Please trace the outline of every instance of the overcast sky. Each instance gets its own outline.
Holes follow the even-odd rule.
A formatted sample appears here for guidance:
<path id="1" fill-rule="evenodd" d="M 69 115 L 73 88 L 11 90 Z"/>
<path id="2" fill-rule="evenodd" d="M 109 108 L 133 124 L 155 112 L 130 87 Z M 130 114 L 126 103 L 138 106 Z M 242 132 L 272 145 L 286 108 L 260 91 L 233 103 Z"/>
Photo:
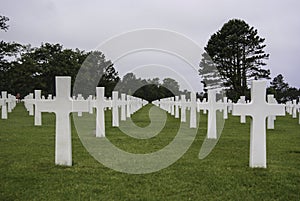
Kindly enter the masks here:
<path id="1" fill-rule="evenodd" d="M 205 1 L 199 0 L 153 0 L 149 1 L 137 0 L 121 0 L 117 1 L 111 0 L 88 0 L 84 1 L 80 0 L 1 0 L 0 14 L 10 18 L 9 24 L 10 28 L 7 32 L 0 32 L 1 40 L 12 41 L 35 46 L 40 46 L 42 42 L 59 43 L 66 48 L 78 48 L 82 50 L 92 50 L 104 41 L 118 34 L 136 29 L 149 28 L 162 28 L 180 33 L 194 41 L 203 49 L 211 35 L 221 28 L 224 23 L 233 18 L 242 19 L 259 30 L 259 36 L 266 39 L 266 52 L 270 54 L 267 67 L 271 70 L 272 78 L 281 72 L 291 86 L 300 88 L 300 11 L 300 0 L 294 0 L 277 1 L 267 0 L 263 1 L 259 0 L 209 0 Z M 126 72 L 125 67 L 116 65 L 121 75 Z M 196 75 L 190 78 L 195 84 L 199 81 Z"/>

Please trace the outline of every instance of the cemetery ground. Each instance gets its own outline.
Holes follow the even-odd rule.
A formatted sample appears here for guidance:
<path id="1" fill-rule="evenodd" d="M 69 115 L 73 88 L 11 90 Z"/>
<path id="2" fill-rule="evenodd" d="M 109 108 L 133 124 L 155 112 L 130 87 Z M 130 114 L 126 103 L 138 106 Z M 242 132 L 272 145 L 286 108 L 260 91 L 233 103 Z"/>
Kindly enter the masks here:
<path id="1" fill-rule="evenodd" d="M 82 145 L 73 123 L 72 124 L 73 167 L 58 166 L 54 165 L 55 127 L 55 115 L 51 113 L 43 113 L 43 125 L 39 127 L 34 127 L 34 117 L 29 116 L 22 104 L 18 104 L 7 120 L 0 120 L 0 200 L 300 200 L 300 126 L 297 119 L 293 119 L 290 115 L 283 117 L 277 117 L 275 124 L 275 130 L 267 130 L 267 169 L 255 169 L 249 168 L 250 119 L 247 117 L 247 124 L 240 124 L 240 117 L 229 116 L 225 123 L 225 127 L 217 145 L 204 160 L 197 159 L 200 149 L 206 134 L 207 116 L 201 113 L 201 118 L 198 133 L 192 145 L 184 155 L 171 166 L 155 173 L 136 175 L 117 172 L 104 166 L 93 158 Z M 120 132 L 118 128 L 111 128 L 111 111 L 107 110 L 106 115 L 106 136 L 113 144 L 124 150 L 134 153 L 148 153 L 159 150 L 169 144 L 177 133 L 180 121 L 169 115 L 165 127 L 157 136 L 146 140 L 134 139 Z M 150 104 L 133 115 L 133 120 L 137 125 L 145 126 L 149 123 L 148 112 Z"/>

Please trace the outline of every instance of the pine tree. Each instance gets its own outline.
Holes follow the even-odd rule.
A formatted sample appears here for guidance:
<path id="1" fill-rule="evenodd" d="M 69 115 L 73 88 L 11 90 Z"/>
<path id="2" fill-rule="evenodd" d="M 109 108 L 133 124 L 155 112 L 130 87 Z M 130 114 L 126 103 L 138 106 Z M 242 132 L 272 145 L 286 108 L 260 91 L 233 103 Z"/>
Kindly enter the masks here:
<path id="1" fill-rule="evenodd" d="M 266 65 L 265 60 L 269 58 L 269 54 L 265 53 L 264 49 L 266 46 L 264 43 L 265 39 L 258 36 L 258 31 L 254 27 L 250 27 L 245 21 L 237 19 L 232 19 L 223 25 L 221 29 L 211 36 L 205 48 L 205 52 L 202 56 L 199 72 L 205 78 L 204 81 L 208 82 L 211 80 L 209 76 L 205 76 L 212 70 L 209 69 L 218 69 L 219 79 L 214 80 L 214 84 L 223 82 L 224 86 L 228 87 L 230 90 L 235 92 L 233 99 L 237 99 L 240 95 L 244 95 L 247 93 L 248 85 L 248 81 L 252 79 L 269 78 L 270 72 L 271 71 L 261 68 Z"/>

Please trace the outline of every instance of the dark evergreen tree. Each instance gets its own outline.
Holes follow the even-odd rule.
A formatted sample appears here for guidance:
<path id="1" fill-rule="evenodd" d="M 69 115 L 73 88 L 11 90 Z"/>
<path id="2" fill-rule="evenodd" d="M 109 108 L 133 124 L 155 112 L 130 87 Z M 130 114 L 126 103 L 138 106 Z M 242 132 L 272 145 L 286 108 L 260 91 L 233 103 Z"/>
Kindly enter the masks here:
<path id="1" fill-rule="evenodd" d="M 199 71 L 200 75 L 204 76 L 204 81 L 208 82 L 207 85 L 217 85 L 222 81 L 225 87 L 227 87 L 236 93 L 231 98 L 235 100 L 241 95 L 246 95 L 248 88 L 248 81 L 252 79 L 269 78 L 270 72 L 271 71 L 261 68 L 266 65 L 265 60 L 269 58 L 269 54 L 265 53 L 264 49 L 266 45 L 264 43 L 265 39 L 258 36 L 257 30 L 249 26 L 245 21 L 237 19 L 232 19 L 223 25 L 221 29 L 211 36 L 205 48 L 205 52 L 202 56 L 202 58 Z M 214 72 L 217 68 L 218 73 Z"/>

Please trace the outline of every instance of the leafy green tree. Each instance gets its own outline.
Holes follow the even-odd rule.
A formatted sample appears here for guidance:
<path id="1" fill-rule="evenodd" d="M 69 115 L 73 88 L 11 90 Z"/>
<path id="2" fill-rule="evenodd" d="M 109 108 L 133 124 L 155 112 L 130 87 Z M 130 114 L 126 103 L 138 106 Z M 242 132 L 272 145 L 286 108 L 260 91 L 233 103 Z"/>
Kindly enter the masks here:
<path id="1" fill-rule="evenodd" d="M 222 28 L 211 36 L 205 48 L 205 52 L 202 56 L 202 59 L 199 66 L 200 66 L 199 73 L 204 76 L 204 81 L 207 82 L 211 81 L 213 85 L 222 81 L 225 87 L 227 87 L 236 93 L 231 98 L 235 100 L 241 95 L 246 95 L 248 88 L 248 81 L 252 79 L 269 78 L 270 72 L 271 71 L 261 68 L 266 65 L 265 60 L 269 58 L 269 54 L 265 53 L 264 49 L 266 45 L 264 43 L 265 39 L 258 36 L 258 32 L 254 27 L 250 27 L 245 21 L 237 19 L 233 19 L 225 23 Z M 218 69 L 219 77 L 216 78 L 216 73 L 214 69 Z"/>
<path id="2" fill-rule="evenodd" d="M 95 93 L 96 87 L 105 87 L 105 96 L 111 96 L 113 90 L 120 79 L 118 73 L 115 69 L 113 64 L 110 60 L 106 60 L 105 56 L 102 52 L 98 51 L 92 51 L 88 53 L 80 69 L 80 76 L 76 78 L 77 83 L 75 86 L 78 88 L 73 90 L 81 93 L 85 96 L 90 95 Z"/>
<path id="3" fill-rule="evenodd" d="M 179 95 L 180 91 L 179 90 L 179 85 L 177 81 L 171 78 L 165 78 L 163 81 L 163 82 L 161 86 L 167 89 L 168 89 L 168 90 L 170 93 L 171 91 L 170 96 Z"/>
<path id="4" fill-rule="evenodd" d="M 2 40 L 1 42 L 0 40 L 0 91 L 8 91 L 9 93 L 13 93 L 12 90 L 12 75 L 10 71 L 18 57 L 20 56 L 19 54 L 23 48 L 23 46 L 19 44 L 15 43 L 8 43 Z M 9 26 L 8 27 L 7 22 L 10 20 L 7 17 L 0 15 L 0 29 L 6 31 L 7 31 Z"/>

